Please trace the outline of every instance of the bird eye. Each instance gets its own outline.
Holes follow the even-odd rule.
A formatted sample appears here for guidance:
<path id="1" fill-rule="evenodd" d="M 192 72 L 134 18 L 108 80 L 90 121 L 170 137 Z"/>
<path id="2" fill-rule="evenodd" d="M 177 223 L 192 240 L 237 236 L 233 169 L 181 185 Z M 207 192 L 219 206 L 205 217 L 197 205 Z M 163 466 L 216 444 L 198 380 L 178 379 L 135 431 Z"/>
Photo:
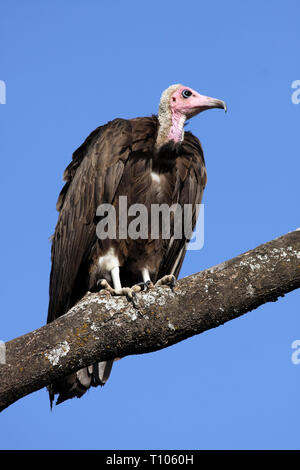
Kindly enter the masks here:
<path id="1" fill-rule="evenodd" d="M 186 89 L 182 91 L 182 94 L 183 98 L 189 98 L 192 94 L 193 93 L 189 90 Z"/>

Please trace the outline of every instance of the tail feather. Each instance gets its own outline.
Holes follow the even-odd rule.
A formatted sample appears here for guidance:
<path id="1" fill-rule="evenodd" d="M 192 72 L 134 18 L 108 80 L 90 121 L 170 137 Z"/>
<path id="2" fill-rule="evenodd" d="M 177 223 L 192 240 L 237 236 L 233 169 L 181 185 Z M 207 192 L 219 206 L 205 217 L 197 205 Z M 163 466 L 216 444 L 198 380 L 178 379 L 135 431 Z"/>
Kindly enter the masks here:
<path id="1" fill-rule="evenodd" d="M 112 366 L 114 361 L 112 359 L 111 361 L 101 362 L 97 363 L 93 365 L 92 382 L 92 386 L 96 386 L 99 385 L 103 386 L 105 384 L 109 377 L 111 372 Z"/>
<path id="2" fill-rule="evenodd" d="M 91 386 L 103 386 L 109 378 L 112 367 L 114 361 L 112 359 L 111 361 L 101 362 L 95 364 L 84 368 L 67 376 L 60 380 L 55 382 L 48 387 L 51 408 L 52 408 L 56 393 L 59 395 L 56 403 L 57 405 L 68 399 L 76 397 L 80 398 Z"/>

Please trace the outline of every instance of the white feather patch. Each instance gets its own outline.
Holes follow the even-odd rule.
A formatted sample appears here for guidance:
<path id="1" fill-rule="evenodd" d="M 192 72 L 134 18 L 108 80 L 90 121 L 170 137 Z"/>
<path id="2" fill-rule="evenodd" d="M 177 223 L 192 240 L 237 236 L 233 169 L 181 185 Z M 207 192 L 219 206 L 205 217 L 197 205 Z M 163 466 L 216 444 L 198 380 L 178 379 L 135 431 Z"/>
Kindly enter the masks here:
<path id="1" fill-rule="evenodd" d="M 152 181 L 157 183 L 160 184 L 161 180 L 161 178 L 159 174 L 154 172 L 151 172 L 151 175 Z"/>
<path id="2" fill-rule="evenodd" d="M 115 268 L 120 266 L 120 263 L 118 257 L 116 256 L 114 248 L 110 248 L 104 256 L 100 257 L 99 258 L 98 262 L 101 270 L 110 272 Z"/>

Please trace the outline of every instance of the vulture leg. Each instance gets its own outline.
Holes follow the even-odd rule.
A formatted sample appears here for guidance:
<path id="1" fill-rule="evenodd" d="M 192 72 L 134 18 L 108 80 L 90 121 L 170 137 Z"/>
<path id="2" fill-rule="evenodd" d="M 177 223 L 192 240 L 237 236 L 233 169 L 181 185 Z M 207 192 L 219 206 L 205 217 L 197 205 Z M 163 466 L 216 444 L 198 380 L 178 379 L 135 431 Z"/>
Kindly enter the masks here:
<path id="1" fill-rule="evenodd" d="M 150 278 L 149 270 L 147 268 L 143 268 L 141 271 L 143 282 L 138 283 L 138 284 L 136 285 L 141 286 L 141 290 L 145 291 L 153 287 L 153 284 Z"/>

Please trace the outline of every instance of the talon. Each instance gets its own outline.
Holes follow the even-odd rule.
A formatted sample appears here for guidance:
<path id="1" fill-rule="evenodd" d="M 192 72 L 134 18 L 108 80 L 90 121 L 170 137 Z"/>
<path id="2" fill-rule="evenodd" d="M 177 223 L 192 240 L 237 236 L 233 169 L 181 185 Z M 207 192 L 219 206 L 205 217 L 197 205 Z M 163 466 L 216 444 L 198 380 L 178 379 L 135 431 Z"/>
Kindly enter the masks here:
<path id="1" fill-rule="evenodd" d="M 173 275 L 172 281 L 171 279 L 170 287 L 172 291 L 173 292 L 174 292 L 174 288 L 176 285 L 176 279 Z"/>
<path id="2" fill-rule="evenodd" d="M 147 290 L 146 289 L 146 283 L 142 282 L 139 283 L 135 285 L 138 286 L 139 286 L 141 291 Z"/>
<path id="3" fill-rule="evenodd" d="M 149 288 L 153 287 L 153 283 L 149 280 L 150 281 L 142 282 L 141 282 L 137 284 L 134 287 L 133 285 L 133 289 L 137 287 L 141 288 L 135 292 L 143 291 L 147 291 Z"/>
<path id="4" fill-rule="evenodd" d="M 127 290 L 126 296 L 128 301 L 132 303 L 135 309 L 136 308 L 137 310 L 137 296 L 135 291 L 131 288 L 126 288 Z"/>

